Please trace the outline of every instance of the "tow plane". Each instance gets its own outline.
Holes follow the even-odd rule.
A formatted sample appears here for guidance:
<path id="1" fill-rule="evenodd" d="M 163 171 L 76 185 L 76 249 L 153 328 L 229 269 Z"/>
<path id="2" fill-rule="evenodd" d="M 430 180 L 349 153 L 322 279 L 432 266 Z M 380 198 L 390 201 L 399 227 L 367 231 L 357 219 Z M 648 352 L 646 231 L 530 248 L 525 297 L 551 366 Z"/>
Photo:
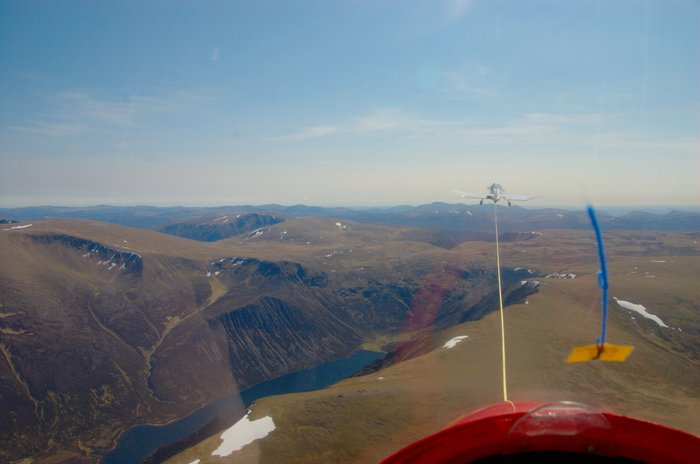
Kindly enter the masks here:
<path id="1" fill-rule="evenodd" d="M 489 193 L 487 194 L 467 193 L 455 190 L 453 190 L 454 193 L 464 198 L 480 199 L 480 205 L 483 205 L 484 200 L 492 200 L 495 204 L 501 201 L 506 202 L 509 207 L 512 206 L 511 201 L 526 201 L 537 197 L 510 194 L 505 196 L 505 191 L 501 185 L 495 182 L 487 187 Z"/>

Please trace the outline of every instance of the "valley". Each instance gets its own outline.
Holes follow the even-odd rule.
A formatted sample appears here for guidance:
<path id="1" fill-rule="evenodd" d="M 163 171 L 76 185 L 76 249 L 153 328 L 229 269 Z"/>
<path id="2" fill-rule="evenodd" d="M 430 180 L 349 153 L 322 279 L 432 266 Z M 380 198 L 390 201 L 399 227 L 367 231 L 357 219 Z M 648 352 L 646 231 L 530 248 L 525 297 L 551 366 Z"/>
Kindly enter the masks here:
<path id="1" fill-rule="evenodd" d="M 389 352 L 385 359 L 365 368 L 367 375 L 350 378 L 322 391 L 257 400 L 250 419 L 271 415 L 279 426 L 264 440 L 241 450 L 243 456 L 258 452 L 262 462 L 278 462 L 283 449 L 292 449 L 295 462 L 311 462 L 311 451 L 320 459 L 332 450 L 347 462 L 374 462 L 401 444 L 436 430 L 455 418 L 447 416 L 498 400 L 497 337 L 491 330 L 498 305 L 492 240 L 478 230 L 487 228 L 484 218 L 465 233 L 457 233 L 458 225 L 440 228 L 360 222 L 329 216 L 286 216 L 274 223 L 263 214 L 239 224 L 247 231 L 213 241 L 202 241 L 84 219 L 31 219 L 32 226 L 1 231 L 0 240 L 0 290 L 1 460 L 21 462 L 96 462 L 124 431 L 135 424 L 165 424 L 220 399 L 265 381 L 349 355 L 361 347 Z M 627 368 L 561 366 L 566 350 L 593 339 L 597 321 L 596 254 L 592 235 L 588 230 L 554 229 L 528 230 L 517 222 L 523 211 L 504 212 L 502 259 L 514 388 L 517 394 L 545 398 L 575 398 L 592 403 L 607 398 L 615 408 L 692 430 L 688 415 L 697 411 L 700 321 L 694 277 L 699 274 L 697 232 L 612 230 L 605 233 L 616 298 L 644 305 L 670 327 L 663 328 L 641 314 L 616 308 L 610 324 L 638 348 Z M 176 457 L 174 462 L 208 461 L 218 438 L 214 436 Z M 442 347 L 447 339 L 468 335 L 447 352 Z M 679 387 L 676 396 L 663 398 L 663 385 Z M 201 222 L 222 229 L 214 217 Z M 662 381 L 649 381 L 654 370 Z M 231 425 L 222 419 L 220 430 Z"/>

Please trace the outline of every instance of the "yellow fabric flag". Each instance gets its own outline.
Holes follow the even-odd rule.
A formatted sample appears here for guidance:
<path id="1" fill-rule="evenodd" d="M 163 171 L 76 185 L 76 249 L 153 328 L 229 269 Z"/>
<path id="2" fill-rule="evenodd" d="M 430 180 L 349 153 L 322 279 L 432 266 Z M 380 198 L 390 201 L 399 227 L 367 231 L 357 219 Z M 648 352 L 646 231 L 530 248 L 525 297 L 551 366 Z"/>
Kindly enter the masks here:
<path id="1" fill-rule="evenodd" d="M 634 346 L 624 345 L 615 345 L 606 343 L 601 347 L 594 344 L 574 348 L 567 359 L 567 363 L 586 362 L 596 360 L 612 362 L 624 362 L 634 349 Z"/>

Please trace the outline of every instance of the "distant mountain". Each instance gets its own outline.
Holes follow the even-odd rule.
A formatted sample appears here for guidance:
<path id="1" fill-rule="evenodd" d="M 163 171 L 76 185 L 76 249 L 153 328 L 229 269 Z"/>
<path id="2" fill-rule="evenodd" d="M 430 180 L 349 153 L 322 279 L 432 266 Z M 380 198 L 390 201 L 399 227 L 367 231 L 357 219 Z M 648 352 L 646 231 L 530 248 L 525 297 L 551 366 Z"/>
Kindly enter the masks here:
<path id="1" fill-rule="evenodd" d="M 78 207 L 43 206 L 15 208 L 0 208 L 0 217 L 5 217 L 23 221 L 50 218 L 69 218 L 97 220 L 125 226 L 149 229 L 156 229 L 170 223 L 180 220 L 195 219 L 217 214 L 220 210 L 229 212 L 232 208 L 201 208 L 137 206 L 123 206 L 97 205 L 96 206 Z"/>
<path id="2" fill-rule="evenodd" d="M 290 216 L 341 216 L 353 211 L 347 208 L 325 208 L 300 205 L 286 206 L 272 204 L 257 206 L 246 205 L 240 206 L 196 207 L 159 207 L 143 205 L 137 206 L 123 206 L 101 205 L 81 207 L 42 206 L 14 208 L 0 208 L 0 217 L 4 217 L 23 221 L 50 218 L 69 218 L 97 220 L 124 226 L 158 230 L 170 224 L 192 221 L 205 221 L 209 218 L 247 213 L 274 212 Z"/>
<path id="3" fill-rule="evenodd" d="M 281 222 L 285 219 L 273 215 L 253 213 L 243 214 L 239 214 L 233 215 L 224 215 L 219 217 L 202 220 L 194 220 L 167 225 L 158 231 L 168 234 L 200 241 L 210 242 L 224 239 L 233 236 L 254 231 L 263 227 L 273 225 Z"/>
<path id="4" fill-rule="evenodd" d="M 316 207 L 301 205 L 285 206 L 273 204 L 257 206 L 184 207 L 119 206 L 63 207 L 39 207 L 0 209 L 0 216 L 17 220 L 35 220 L 48 217 L 57 217 L 91 219 L 132 227 L 157 230 L 188 230 L 187 224 L 207 223 L 217 217 L 250 214 L 273 214 L 283 217 L 305 217 L 314 216 L 335 218 L 373 224 L 387 224 L 443 231 L 487 232 L 492 230 L 493 208 L 488 205 L 484 206 L 437 202 L 429 204 L 416 206 L 377 207 L 361 209 Z M 585 211 L 547 208 L 543 209 L 532 209 L 515 206 L 498 208 L 501 231 L 528 231 L 548 229 L 586 229 L 590 227 Z M 628 230 L 693 231 L 700 230 L 700 212 L 690 211 L 673 211 L 657 214 L 646 212 L 634 211 L 620 215 L 610 215 L 602 207 L 598 212 L 599 221 L 605 230 Z M 211 237 L 226 236 L 227 232 L 210 227 Z M 209 232 L 203 232 L 200 237 L 206 237 Z M 201 234 L 192 232 L 196 237 Z"/>

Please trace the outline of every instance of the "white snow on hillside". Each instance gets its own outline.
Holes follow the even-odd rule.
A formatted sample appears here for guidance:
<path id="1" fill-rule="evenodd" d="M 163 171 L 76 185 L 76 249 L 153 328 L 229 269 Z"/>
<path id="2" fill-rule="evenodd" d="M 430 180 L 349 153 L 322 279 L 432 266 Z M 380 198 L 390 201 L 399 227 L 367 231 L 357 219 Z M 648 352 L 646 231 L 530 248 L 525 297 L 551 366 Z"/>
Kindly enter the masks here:
<path id="1" fill-rule="evenodd" d="M 458 336 L 453 338 L 446 342 L 443 346 L 443 348 L 451 349 L 463 340 L 469 337 L 465 335 L 461 335 L 463 336 Z"/>
<path id="2" fill-rule="evenodd" d="M 32 226 L 34 224 L 26 224 L 28 225 L 24 225 L 14 226 L 9 228 L 5 228 L 1 230 L 7 231 L 11 230 L 22 229 L 27 228 Z"/>
<path id="3" fill-rule="evenodd" d="M 647 318 L 652 320 L 662 327 L 668 328 L 669 326 L 664 323 L 659 317 L 653 314 L 649 313 L 643 305 L 637 304 L 622 300 L 619 300 L 616 296 L 614 298 L 618 305 L 624 308 L 638 313 Z"/>
<path id="4" fill-rule="evenodd" d="M 231 427 L 222 433 L 220 437 L 223 440 L 220 446 L 212 452 L 212 456 L 218 456 L 225 457 L 258 439 L 263 438 L 276 429 L 273 419 L 268 416 L 253 421 L 249 420 L 248 414 Z"/>
<path id="5" fill-rule="evenodd" d="M 546 276 L 545 278 L 569 279 L 573 279 L 576 278 L 576 274 L 572 273 L 554 273 Z"/>
<path id="6" fill-rule="evenodd" d="M 256 229 L 248 233 L 243 240 L 245 241 L 257 238 L 266 233 L 268 233 L 271 231 L 271 227 L 264 228 L 266 227 L 263 227 Z M 243 241 L 238 243 L 243 244 Z"/>

